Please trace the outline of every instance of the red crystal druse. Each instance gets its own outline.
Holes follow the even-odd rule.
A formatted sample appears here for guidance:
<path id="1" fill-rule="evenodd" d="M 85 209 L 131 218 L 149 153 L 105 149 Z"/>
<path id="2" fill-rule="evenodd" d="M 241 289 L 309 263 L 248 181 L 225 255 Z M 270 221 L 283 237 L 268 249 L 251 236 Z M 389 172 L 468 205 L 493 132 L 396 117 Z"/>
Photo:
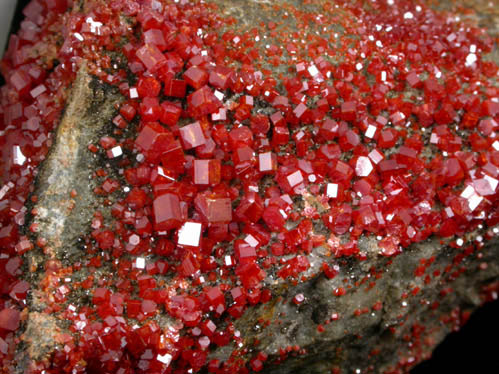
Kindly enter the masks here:
<path id="1" fill-rule="evenodd" d="M 65 12 L 76 4 L 70 0 L 32 0 L 24 11 L 26 19 L 17 35 L 12 35 L 1 68 L 7 84 L 0 89 L 0 170 L 0 367 L 11 367 L 20 327 L 25 325 L 29 282 L 19 279 L 26 255 L 47 243 L 34 227 L 23 229 L 38 166 L 46 157 L 72 83 L 83 58 L 88 61 L 89 73 L 120 91 L 124 98 L 112 120 L 112 131 L 87 149 L 120 165 L 120 181 L 110 177 L 104 168 L 94 172 L 100 185 L 94 190 L 112 216 L 95 211 L 83 261 L 64 268 L 56 259 L 45 262 L 46 276 L 38 287 L 46 294 L 47 313 L 71 327 L 57 338 L 60 345 L 45 361 L 34 364 L 33 373 L 93 372 L 120 373 L 192 373 L 204 368 L 213 373 L 261 371 L 269 358 L 261 351 L 247 361 L 236 359 L 249 351 L 235 348 L 245 340 L 233 325 L 251 305 L 268 302 L 275 291 L 267 283 L 268 274 L 296 284 L 320 273 L 332 280 L 340 273 L 342 257 L 353 257 L 361 262 L 367 255 L 358 244 L 360 236 L 370 236 L 377 244 L 376 255 L 394 257 L 411 244 L 435 235 L 450 242 L 483 225 L 489 228 L 499 223 L 497 206 L 499 178 L 499 90 L 489 82 L 499 73 L 496 64 L 481 58 L 492 49 L 493 41 L 483 30 L 446 19 L 424 5 L 409 1 L 379 2 L 377 12 L 366 11 L 359 1 L 337 3 L 350 17 L 339 17 L 329 2 L 316 2 L 323 10 L 320 18 L 300 8 L 291 12 L 301 26 L 292 32 L 283 19 L 251 30 L 239 30 L 235 19 L 221 17 L 215 6 L 200 2 L 155 0 L 87 1 L 81 12 Z M 224 362 L 209 358 L 208 351 L 236 342 L 232 356 Z M 92 295 L 90 305 L 72 305 L 67 297 L 78 288 Z M 310 264 L 307 254 L 320 246 L 327 253 L 319 270 Z M 338 24 L 354 38 L 339 38 L 323 23 Z M 106 265 L 114 275 L 100 280 L 95 270 Z M 298 306 L 306 302 L 308 296 L 298 293 L 288 300 Z M 159 313 L 167 313 L 172 323 L 153 319 Z M 268 67 L 281 65 L 286 74 L 276 74 Z M 348 291 L 338 286 L 333 294 L 340 297 Z M 415 277 L 424 275 L 424 264 L 415 270 Z M 299 347 L 283 347 L 283 352 L 300 351 Z M 67 282 L 74 273 L 81 282 Z M 353 315 L 368 313 L 360 308 Z"/>

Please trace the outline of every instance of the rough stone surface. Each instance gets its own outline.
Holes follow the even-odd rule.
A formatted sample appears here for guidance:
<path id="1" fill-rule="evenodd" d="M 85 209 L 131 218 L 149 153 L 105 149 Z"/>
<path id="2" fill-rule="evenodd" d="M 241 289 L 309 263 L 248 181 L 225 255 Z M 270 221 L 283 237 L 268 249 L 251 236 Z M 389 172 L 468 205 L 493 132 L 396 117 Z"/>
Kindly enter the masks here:
<path id="1" fill-rule="evenodd" d="M 499 247 L 496 240 L 489 243 L 480 253 L 484 255 L 468 259 L 461 265 L 466 268 L 463 275 L 454 281 L 449 274 L 442 273 L 425 285 L 424 276 L 414 279 L 414 272 L 422 259 L 436 258 L 435 262 L 427 268 L 425 274 L 431 274 L 437 269 L 443 269 L 451 263 L 457 254 L 455 249 L 443 246 L 434 241 L 414 246 L 395 258 L 389 267 L 384 260 L 380 263 L 368 262 L 360 266 L 356 265 L 331 280 L 321 276 L 284 292 L 286 304 L 277 300 L 269 305 L 265 305 L 249 312 L 237 324 L 244 334 L 260 341 L 256 348 L 276 356 L 282 347 L 298 345 L 307 351 L 304 355 L 290 358 L 275 367 L 267 367 L 265 373 L 308 373 L 312 374 L 329 373 L 332 367 L 337 367 L 344 373 L 366 372 L 379 373 L 392 369 L 404 356 L 408 370 L 413 364 L 411 357 L 429 358 L 435 346 L 460 325 L 461 313 L 470 311 L 481 305 L 483 287 L 499 277 L 499 266 L 497 262 Z M 361 279 L 370 265 L 382 270 L 383 276 L 372 288 L 366 284 L 340 297 L 331 296 L 335 289 L 342 286 L 345 278 L 354 281 Z M 310 296 L 298 307 L 289 301 L 291 296 L 299 293 Z M 336 312 L 341 318 L 332 322 L 324 332 L 318 332 L 317 327 L 329 319 Z M 457 319 L 445 325 L 443 319 L 454 311 L 459 313 Z M 419 293 L 404 300 L 403 295 L 416 286 L 421 288 Z M 414 344 L 414 326 L 421 326 L 423 330 L 417 333 L 418 344 Z M 354 310 L 368 308 L 367 313 L 355 317 Z M 481 262 L 489 265 L 486 270 L 477 271 Z M 374 304 L 381 301 L 382 305 L 380 310 L 373 309 Z M 272 321 L 268 327 L 262 328 L 262 321 Z M 433 303 L 438 300 L 441 305 L 435 310 Z M 445 290 L 451 288 L 452 292 L 444 297 Z M 372 351 L 380 352 L 373 356 Z"/>
<path id="2" fill-rule="evenodd" d="M 93 191 L 92 175 L 99 166 L 98 162 L 88 150 L 88 145 L 97 141 L 112 117 L 115 105 L 120 102 L 120 95 L 96 80 L 92 81 L 92 77 L 88 73 L 84 63 L 80 69 L 71 91 L 71 96 L 68 101 L 63 118 L 59 126 L 53 147 L 38 176 L 38 187 L 36 191 L 40 198 L 36 205 L 37 214 L 33 221 L 38 227 L 39 235 L 47 240 L 49 253 L 44 254 L 50 258 L 75 260 L 81 253 L 77 244 L 78 239 L 83 236 L 82 227 L 86 226 L 91 220 L 94 209 L 98 206 Z M 73 189 L 76 193 L 75 197 L 70 196 Z"/>

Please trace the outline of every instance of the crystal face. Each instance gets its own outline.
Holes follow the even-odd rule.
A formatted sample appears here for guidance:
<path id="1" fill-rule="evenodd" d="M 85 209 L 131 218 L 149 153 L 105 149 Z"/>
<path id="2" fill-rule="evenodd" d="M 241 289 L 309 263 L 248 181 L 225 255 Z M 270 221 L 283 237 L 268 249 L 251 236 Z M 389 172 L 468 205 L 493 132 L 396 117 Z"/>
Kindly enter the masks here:
<path id="1" fill-rule="evenodd" d="M 9 331 L 14 331 L 19 327 L 20 319 L 20 313 L 17 309 L 6 308 L 1 311 L 0 312 L 0 329 L 6 330 Z"/>
<path id="2" fill-rule="evenodd" d="M 137 56 L 145 66 L 147 69 L 152 71 L 157 70 L 162 63 L 165 62 L 165 58 L 161 52 L 156 45 L 152 44 L 147 44 L 137 50 L 136 54 Z"/>
<path id="3" fill-rule="evenodd" d="M 373 165 L 368 157 L 360 156 L 357 160 L 355 168 L 356 175 L 360 177 L 367 177 L 371 173 L 373 169 Z"/>
<path id="4" fill-rule="evenodd" d="M 194 183 L 197 185 L 216 185 L 220 183 L 221 177 L 221 164 L 220 160 L 215 159 L 213 160 L 194 160 Z"/>
<path id="5" fill-rule="evenodd" d="M 334 198 L 338 197 L 338 184 L 334 183 L 328 183 L 327 186 L 327 190 L 326 195 L 330 198 Z"/>
<path id="6" fill-rule="evenodd" d="M 201 128 L 199 123 L 195 122 L 181 128 L 180 129 L 180 135 L 185 149 L 189 149 L 197 147 L 201 145 L 205 144 L 205 139 Z"/>
<path id="7" fill-rule="evenodd" d="M 418 292 L 443 285 L 440 298 L 451 292 L 450 281 L 465 273 L 467 264 L 483 255 L 484 243 L 497 236 L 499 172 L 499 92 L 495 83 L 499 68 L 491 59 L 495 41 L 486 32 L 449 14 L 410 1 L 346 2 L 309 1 L 305 6 L 259 3 L 257 22 L 245 10 L 228 16 L 210 2 L 149 0 L 85 1 L 85 7 L 68 0 L 32 0 L 26 8 L 19 32 L 12 36 L 1 65 L 6 84 L 0 91 L 0 366 L 8 372 L 16 363 L 17 352 L 30 344 L 31 330 L 53 342 L 40 362 L 29 361 L 32 373 L 250 373 L 308 353 L 297 345 L 267 348 L 262 345 L 276 324 L 286 331 L 289 315 L 301 317 L 316 300 L 302 285 L 320 279 L 331 282 L 330 298 L 337 299 L 372 290 L 393 266 L 393 257 L 417 255 L 407 249 L 413 244 L 434 240 L 456 252 L 448 269 L 430 269 L 436 258 L 414 259 L 414 280 L 400 293 L 400 321 L 389 329 L 391 335 L 404 337 L 411 355 L 400 358 L 393 372 L 403 371 L 422 358 L 420 343 L 432 340 L 421 327 L 404 318 Z M 47 214 L 42 176 L 54 147 L 60 146 L 60 125 L 75 95 L 80 69 L 89 77 L 92 100 L 79 102 L 78 115 L 97 114 L 98 121 L 73 121 L 72 137 L 103 125 L 95 135 L 66 145 L 68 153 L 76 143 L 81 163 L 76 169 L 68 167 L 62 174 L 90 171 L 85 183 L 74 183 L 64 191 L 61 226 L 75 215 L 89 220 L 76 225 L 79 256 L 58 253 L 58 243 L 46 239 L 46 228 L 33 222 Z M 385 306 L 381 294 L 374 304 L 336 310 L 336 301 L 313 313 L 311 335 L 327 332 L 341 319 L 376 317 Z M 256 328 L 240 329 L 238 319 L 265 308 L 280 316 L 255 318 Z M 455 310 L 442 318 L 441 324 L 465 321 L 465 311 Z M 63 187 L 63 176 L 47 183 Z M 429 300 L 428 309 L 438 311 L 439 306 Z M 22 274 L 32 270 L 37 282 Z M 350 276 L 357 265 L 364 273 Z M 374 348 L 365 363 L 379 354 Z M 281 313 L 281 305 L 294 313 Z"/>
<path id="8" fill-rule="evenodd" d="M 180 228 L 178 232 L 178 237 L 177 244 L 180 245 L 190 246 L 194 247 L 198 247 L 200 242 L 201 232 L 202 227 L 201 223 L 191 222 L 185 222 Z"/>

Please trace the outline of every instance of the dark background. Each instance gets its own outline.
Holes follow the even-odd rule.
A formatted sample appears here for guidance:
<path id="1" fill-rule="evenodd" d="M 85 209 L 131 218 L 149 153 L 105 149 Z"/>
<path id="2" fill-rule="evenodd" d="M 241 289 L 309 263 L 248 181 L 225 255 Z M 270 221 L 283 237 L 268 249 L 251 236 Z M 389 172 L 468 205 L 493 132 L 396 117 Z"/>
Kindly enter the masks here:
<path id="1" fill-rule="evenodd" d="M 467 323 L 459 332 L 449 334 L 446 338 L 433 352 L 433 357 L 429 360 L 421 363 L 412 370 L 410 374 L 429 374 L 433 373 L 450 374 L 458 374 L 462 373 L 473 374 L 499 374 L 499 301 L 494 301 L 484 306 L 473 313 L 470 319 Z"/>
<path id="2" fill-rule="evenodd" d="M 499 300 L 484 306 L 475 312 L 467 323 L 459 332 L 449 334 L 445 340 L 436 348 L 431 359 L 420 364 L 412 370 L 410 374 L 430 374 L 434 373 L 445 374 L 499 374 Z M 29 0 L 19 0 L 11 30 L 16 33 L 23 18 L 22 10 Z"/>

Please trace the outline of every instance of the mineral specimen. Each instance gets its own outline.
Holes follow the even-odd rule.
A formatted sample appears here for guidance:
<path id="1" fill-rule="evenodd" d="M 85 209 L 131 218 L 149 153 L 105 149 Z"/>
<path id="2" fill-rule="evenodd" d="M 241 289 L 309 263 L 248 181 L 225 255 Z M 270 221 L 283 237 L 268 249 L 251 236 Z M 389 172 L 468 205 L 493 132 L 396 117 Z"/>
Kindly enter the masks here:
<path id="1" fill-rule="evenodd" d="M 499 110 L 497 24 L 494 18 L 481 29 L 477 23 L 490 18 L 486 10 L 448 9 L 448 4 L 402 0 L 277 0 L 272 2 L 252 0 L 32 0 L 25 9 L 19 33 L 12 35 L 0 67 L 7 84 L 0 89 L 0 370 L 4 373 L 250 373 L 404 373 L 431 353 L 431 349 L 450 331 L 461 327 L 476 306 L 497 297 L 499 290 L 498 200 L 499 170 Z"/>

